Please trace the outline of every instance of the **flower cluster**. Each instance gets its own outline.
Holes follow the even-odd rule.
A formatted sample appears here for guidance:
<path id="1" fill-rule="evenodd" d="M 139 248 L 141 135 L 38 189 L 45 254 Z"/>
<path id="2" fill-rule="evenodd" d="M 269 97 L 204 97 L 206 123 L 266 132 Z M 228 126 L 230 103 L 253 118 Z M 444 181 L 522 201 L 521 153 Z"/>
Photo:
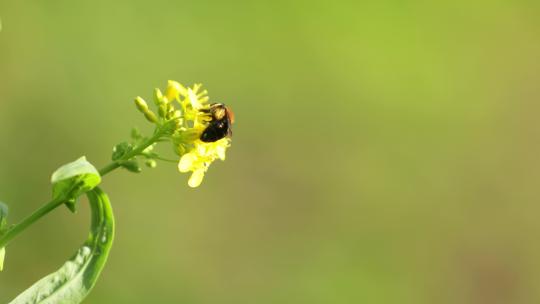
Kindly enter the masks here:
<path id="1" fill-rule="evenodd" d="M 186 87 L 175 81 L 169 81 L 164 93 L 159 89 L 155 89 L 154 102 L 158 110 L 157 115 L 150 110 L 146 102 L 140 97 L 135 98 L 135 103 L 138 109 L 143 113 L 147 120 L 155 124 L 158 129 L 169 129 L 165 137 L 170 139 L 173 144 L 174 150 L 179 157 L 178 170 L 183 173 L 192 172 L 188 182 L 189 187 L 196 187 L 200 185 L 211 163 L 217 159 L 225 160 L 226 149 L 230 146 L 231 139 L 226 137 L 213 142 L 204 142 L 199 139 L 212 120 L 212 116 L 209 113 L 210 106 L 208 93 L 200 84 L 196 84 L 191 87 Z"/>

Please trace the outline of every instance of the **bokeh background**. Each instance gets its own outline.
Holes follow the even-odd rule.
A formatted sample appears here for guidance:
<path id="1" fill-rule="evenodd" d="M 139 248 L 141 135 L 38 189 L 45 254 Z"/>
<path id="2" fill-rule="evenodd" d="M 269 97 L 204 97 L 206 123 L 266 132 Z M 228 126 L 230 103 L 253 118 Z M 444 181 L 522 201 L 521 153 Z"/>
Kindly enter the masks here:
<path id="1" fill-rule="evenodd" d="M 150 133 L 151 127 L 133 107 L 132 99 L 136 94 L 150 99 L 154 87 L 164 87 L 169 78 L 188 84 L 203 82 L 213 101 L 225 102 L 235 110 L 234 140 L 226 162 L 214 163 L 200 189 L 187 188 L 187 175 L 179 174 L 174 164 L 163 163 L 138 175 L 120 170 L 106 177 L 103 186 L 112 199 L 117 219 L 117 235 L 109 263 L 87 303 L 462 303 L 540 303 L 540 99 L 540 5 L 534 1 L 281 1 L 0 1 L 0 168 L 0 199 L 11 206 L 10 222 L 17 222 L 50 198 L 49 175 L 60 165 L 84 155 L 99 168 L 109 162 L 111 146 L 127 138 L 132 125 Z M 8 247 L 5 272 L 0 273 L 0 303 L 5 303 L 42 276 L 57 269 L 85 239 L 88 227 L 88 209 L 85 202 L 76 216 L 62 207 L 24 233 Z M 171 148 L 163 145 L 161 152 L 172 156 Z"/>

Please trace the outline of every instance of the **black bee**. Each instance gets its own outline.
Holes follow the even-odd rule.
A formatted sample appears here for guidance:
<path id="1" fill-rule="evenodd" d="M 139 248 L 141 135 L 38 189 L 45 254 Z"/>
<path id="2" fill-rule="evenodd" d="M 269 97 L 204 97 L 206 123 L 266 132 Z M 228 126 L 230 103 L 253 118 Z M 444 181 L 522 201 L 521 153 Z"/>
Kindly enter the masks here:
<path id="1" fill-rule="evenodd" d="M 199 139 L 204 142 L 214 142 L 219 140 L 227 136 L 232 136 L 231 126 L 234 121 L 234 115 L 232 111 L 222 103 L 212 103 L 209 109 L 201 110 L 202 111 L 209 114 L 211 116 L 211 120 L 206 128 L 202 133 Z"/>

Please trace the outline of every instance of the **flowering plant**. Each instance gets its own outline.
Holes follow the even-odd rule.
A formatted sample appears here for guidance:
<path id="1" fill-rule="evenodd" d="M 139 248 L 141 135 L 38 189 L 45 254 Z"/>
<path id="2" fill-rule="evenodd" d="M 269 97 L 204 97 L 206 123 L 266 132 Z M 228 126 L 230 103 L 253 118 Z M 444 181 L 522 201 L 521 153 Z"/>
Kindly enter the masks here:
<path id="1" fill-rule="evenodd" d="M 62 166 L 53 173 L 51 178 L 53 199 L 16 225 L 9 225 L 7 220 L 8 210 L 7 205 L 0 203 L 0 271 L 3 266 L 6 247 L 11 240 L 42 217 L 61 205 L 65 205 L 72 211 L 77 211 L 77 198 L 86 193 L 90 204 L 92 220 L 89 238 L 73 256 L 59 270 L 44 277 L 14 299 L 10 304 L 81 303 L 93 288 L 106 262 L 112 245 L 114 234 L 114 219 L 110 202 L 104 191 L 99 186 L 104 176 L 116 169 L 123 168 L 133 172 L 141 172 L 141 159 L 149 168 L 154 168 L 159 160 L 167 160 L 154 151 L 154 147 L 161 142 L 170 142 L 177 156 L 178 170 L 183 173 L 192 172 L 187 182 L 190 187 L 199 187 L 211 163 L 218 159 L 225 160 L 226 149 L 231 145 L 230 126 L 233 121 L 232 112 L 222 104 L 209 103 L 208 91 L 202 89 L 200 83 L 187 88 L 176 81 L 169 81 L 164 93 L 159 88 L 154 91 L 154 103 L 156 111 L 152 110 L 142 97 L 135 97 L 135 106 L 155 128 L 151 136 L 144 136 L 136 129 L 132 130 L 130 140 L 115 145 L 112 154 L 112 162 L 98 171 L 84 156 L 75 161 Z"/>

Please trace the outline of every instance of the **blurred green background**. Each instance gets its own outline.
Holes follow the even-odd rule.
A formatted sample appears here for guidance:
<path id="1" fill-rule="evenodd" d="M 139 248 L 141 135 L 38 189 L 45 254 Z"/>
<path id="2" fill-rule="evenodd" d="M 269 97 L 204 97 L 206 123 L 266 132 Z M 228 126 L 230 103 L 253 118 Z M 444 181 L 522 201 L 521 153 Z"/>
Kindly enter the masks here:
<path id="1" fill-rule="evenodd" d="M 132 98 L 138 94 L 150 100 L 154 86 L 163 88 L 169 78 L 188 84 L 203 82 L 212 100 L 227 103 L 235 110 L 234 140 L 226 162 L 214 163 L 200 189 L 187 188 L 187 175 L 177 173 L 175 165 L 164 163 L 139 175 L 118 171 L 106 177 L 102 186 L 110 195 L 117 216 L 117 235 L 111 257 L 100 281 L 86 303 L 340 303 L 540 303 L 540 189 L 540 85 L 540 5 L 535 1 L 258 1 L 5 1 L 0 2 L 0 159 L 0 199 L 11 206 L 10 222 L 18 221 L 50 199 L 49 175 L 59 166 L 84 155 L 99 168 L 108 162 L 112 146 L 128 137 L 132 125 L 150 133 L 151 127 L 133 107 Z M 85 239 L 88 227 L 88 207 L 84 204 L 77 216 L 62 207 L 25 232 L 8 247 L 5 272 L 0 273 L 0 303 L 7 302 L 39 278 L 57 269 Z"/>

